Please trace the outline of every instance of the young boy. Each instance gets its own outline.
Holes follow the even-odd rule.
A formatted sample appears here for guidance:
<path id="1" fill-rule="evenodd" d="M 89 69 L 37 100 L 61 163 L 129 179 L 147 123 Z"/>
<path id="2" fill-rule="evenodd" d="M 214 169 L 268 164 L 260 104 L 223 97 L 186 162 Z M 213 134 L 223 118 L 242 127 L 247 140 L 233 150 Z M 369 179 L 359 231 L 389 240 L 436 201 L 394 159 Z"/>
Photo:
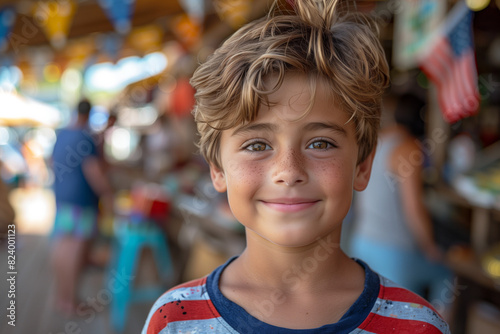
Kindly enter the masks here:
<path id="1" fill-rule="evenodd" d="M 246 228 L 247 247 L 240 256 L 233 258 L 206 277 L 177 286 L 160 297 L 154 305 L 142 333 L 431 333 L 449 333 L 448 326 L 427 301 L 374 273 L 364 262 L 348 258 L 339 247 L 342 221 L 349 210 L 353 190 L 363 191 L 369 180 L 379 124 L 381 97 L 388 84 L 388 68 L 383 50 L 369 20 L 357 14 L 338 15 L 337 1 L 295 0 L 290 11 L 273 10 L 268 17 L 246 25 L 230 37 L 196 72 L 191 81 L 196 91 L 197 104 L 194 113 L 200 134 L 200 148 L 210 165 L 213 184 L 219 192 L 226 192 L 233 214 Z"/>

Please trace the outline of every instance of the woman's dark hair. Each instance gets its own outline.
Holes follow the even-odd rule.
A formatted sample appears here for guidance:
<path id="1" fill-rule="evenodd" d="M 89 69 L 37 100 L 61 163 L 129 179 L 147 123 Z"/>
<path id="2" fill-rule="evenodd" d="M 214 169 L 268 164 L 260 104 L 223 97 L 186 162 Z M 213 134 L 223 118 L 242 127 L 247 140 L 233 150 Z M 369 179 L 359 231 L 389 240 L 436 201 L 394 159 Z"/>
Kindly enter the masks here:
<path id="1" fill-rule="evenodd" d="M 417 96 L 413 94 L 409 93 L 405 93 L 399 97 L 395 111 L 394 117 L 396 122 L 401 125 L 406 127 L 411 134 L 417 138 L 421 138 L 425 133 L 425 129 L 424 114 L 421 112 L 426 104 L 424 100 Z"/>

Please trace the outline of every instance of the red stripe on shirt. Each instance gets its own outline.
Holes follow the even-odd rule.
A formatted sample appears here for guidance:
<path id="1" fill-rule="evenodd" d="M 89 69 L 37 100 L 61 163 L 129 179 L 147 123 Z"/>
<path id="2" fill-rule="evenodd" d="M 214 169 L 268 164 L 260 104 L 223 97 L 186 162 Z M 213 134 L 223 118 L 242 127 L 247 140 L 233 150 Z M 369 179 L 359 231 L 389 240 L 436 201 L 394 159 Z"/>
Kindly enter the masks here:
<path id="1" fill-rule="evenodd" d="M 151 318 L 147 332 L 149 334 L 154 334 L 158 333 L 170 323 L 178 321 L 192 320 L 205 320 L 220 317 L 220 315 L 215 308 L 213 304 L 210 300 L 182 300 L 178 301 L 173 301 L 160 306 L 155 312 Z"/>
<path id="2" fill-rule="evenodd" d="M 432 306 L 430 303 L 420 296 L 410 291 L 403 288 L 393 287 L 389 287 L 381 286 L 378 298 L 398 302 L 404 302 L 418 304 L 426 307 L 433 310 L 435 313 L 439 314 Z"/>
<path id="3" fill-rule="evenodd" d="M 443 334 L 440 330 L 431 324 L 422 321 L 402 319 L 382 316 L 374 313 L 371 313 L 358 328 L 374 333 L 387 333 L 410 334 Z"/>

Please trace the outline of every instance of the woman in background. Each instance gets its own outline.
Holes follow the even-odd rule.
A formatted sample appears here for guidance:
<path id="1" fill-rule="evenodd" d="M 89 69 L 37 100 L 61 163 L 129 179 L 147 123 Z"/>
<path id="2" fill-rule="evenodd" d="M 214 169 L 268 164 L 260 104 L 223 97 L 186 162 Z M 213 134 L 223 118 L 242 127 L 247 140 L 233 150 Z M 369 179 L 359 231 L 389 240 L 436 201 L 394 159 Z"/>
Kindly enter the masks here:
<path id="1" fill-rule="evenodd" d="M 441 251 L 434 240 L 432 222 L 424 202 L 423 184 L 421 175 L 424 161 L 424 154 L 419 138 L 424 134 L 424 124 L 419 114 L 425 103 L 413 94 L 404 94 L 399 98 L 393 115 L 387 115 L 383 120 L 370 181 L 366 190 L 355 194 L 355 223 L 351 243 L 351 256 L 357 257 L 365 261 L 376 271 L 397 283 L 421 295 L 428 291 L 427 299 L 436 304 L 443 299 L 452 279 L 451 274 L 441 263 L 443 256 Z M 439 309 L 440 313 L 446 313 L 446 309 Z"/>

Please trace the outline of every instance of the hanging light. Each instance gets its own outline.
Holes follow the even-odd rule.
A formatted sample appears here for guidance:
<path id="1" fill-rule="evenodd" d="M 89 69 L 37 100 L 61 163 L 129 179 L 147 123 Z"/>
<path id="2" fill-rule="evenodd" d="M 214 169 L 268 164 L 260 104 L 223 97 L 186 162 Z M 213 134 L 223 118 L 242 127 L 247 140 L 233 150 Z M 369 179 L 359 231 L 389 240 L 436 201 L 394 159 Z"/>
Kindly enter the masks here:
<path id="1" fill-rule="evenodd" d="M 466 0 L 466 3 L 469 8 L 474 11 L 480 11 L 484 9 L 490 4 L 490 0 Z M 499 3 L 499 0 L 496 0 L 497 4 Z"/>

